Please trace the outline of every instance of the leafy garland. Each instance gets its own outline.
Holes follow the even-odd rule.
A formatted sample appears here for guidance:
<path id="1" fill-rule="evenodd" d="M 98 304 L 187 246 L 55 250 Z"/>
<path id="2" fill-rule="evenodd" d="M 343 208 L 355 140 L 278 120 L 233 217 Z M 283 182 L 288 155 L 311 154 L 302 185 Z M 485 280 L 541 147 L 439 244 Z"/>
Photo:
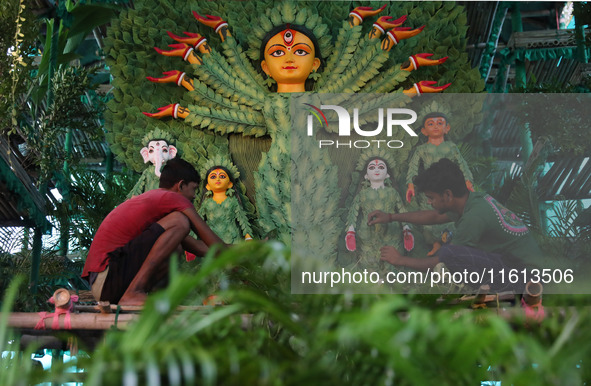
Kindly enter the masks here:
<path id="1" fill-rule="evenodd" d="M 148 145 L 150 141 L 158 140 L 162 140 L 166 141 L 168 145 L 174 145 L 176 141 L 172 135 L 166 131 L 165 131 L 160 128 L 155 128 L 149 132 L 143 137 L 142 142 L 144 146 Z"/>
<path id="2" fill-rule="evenodd" d="M 234 181 L 238 181 L 240 174 L 237 168 L 231 161 L 228 157 L 224 157 L 219 154 L 215 155 L 205 162 L 201 168 L 201 175 L 203 175 L 205 180 L 207 180 L 207 175 L 204 174 L 210 169 L 215 166 L 221 166 L 227 169 L 231 174 L 231 176 Z"/>

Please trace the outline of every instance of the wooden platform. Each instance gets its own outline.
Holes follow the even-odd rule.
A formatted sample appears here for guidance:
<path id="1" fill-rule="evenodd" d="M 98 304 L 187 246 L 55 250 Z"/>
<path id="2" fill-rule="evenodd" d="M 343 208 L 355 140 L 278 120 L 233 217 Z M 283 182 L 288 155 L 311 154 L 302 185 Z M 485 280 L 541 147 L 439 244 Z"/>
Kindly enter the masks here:
<path id="1" fill-rule="evenodd" d="M 69 350 L 74 336 L 85 348 L 92 349 L 101 340 L 107 330 L 113 329 L 124 330 L 133 322 L 139 318 L 144 306 L 125 306 L 95 301 L 90 291 L 82 291 L 77 294 L 64 289 L 58 289 L 54 294 L 52 298 L 55 304 L 55 310 L 46 312 L 13 312 L 8 315 L 8 327 L 12 329 L 21 337 L 20 341 L 23 348 L 31 344 L 41 348 Z M 213 306 L 179 306 L 176 311 L 194 310 L 199 311 L 210 310 Z M 56 310 L 58 311 L 57 320 L 57 328 L 54 328 Z M 72 301 L 73 294 L 79 297 L 77 302 Z M 69 326 L 66 326 L 66 318 L 69 318 Z M 0 318 L 4 317 L 0 312 Z M 43 317 L 43 323 L 39 322 Z M 243 326 L 245 322 L 243 317 Z"/>
<path id="2" fill-rule="evenodd" d="M 72 294 L 62 288 L 54 293 L 54 299 L 57 310 L 62 310 L 58 316 L 57 328 L 53 327 L 55 311 L 51 313 L 43 313 L 15 312 L 8 314 L 8 326 L 16 331 L 21 337 L 21 347 L 32 343 L 41 348 L 53 348 L 70 349 L 72 337 L 78 338 L 82 347 L 92 349 L 103 338 L 105 330 L 115 329 L 123 330 L 140 317 L 143 306 L 125 306 L 113 305 L 106 302 L 97 302 L 86 294 L 79 294 L 79 303 L 73 303 L 71 298 Z M 484 292 L 446 300 L 444 296 L 439 300 L 451 306 L 464 305 L 461 309 L 456 309 L 457 316 L 470 312 L 479 312 L 479 317 L 486 318 L 495 315 L 499 316 L 511 323 L 534 325 L 542 321 L 527 320 L 524 310 L 518 302 L 519 298 L 512 292 L 493 294 Z M 564 318 L 578 311 L 573 307 L 553 307 L 545 309 L 546 315 L 558 315 Z M 176 309 L 180 312 L 189 310 L 202 311 L 211 310 L 213 306 L 181 306 Z M 241 315 L 243 329 L 248 329 L 252 327 L 252 315 Z M 533 299 L 541 303 L 541 286 L 538 287 Z M 36 328 L 42 317 L 45 317 L 41 329 Z M 70 320 L 70 327 L 66 328 L 66 314 Z M 526 292 L 525 297 L 533 295 Z M 0 318 L 4 316 L 0 312 Z"/>

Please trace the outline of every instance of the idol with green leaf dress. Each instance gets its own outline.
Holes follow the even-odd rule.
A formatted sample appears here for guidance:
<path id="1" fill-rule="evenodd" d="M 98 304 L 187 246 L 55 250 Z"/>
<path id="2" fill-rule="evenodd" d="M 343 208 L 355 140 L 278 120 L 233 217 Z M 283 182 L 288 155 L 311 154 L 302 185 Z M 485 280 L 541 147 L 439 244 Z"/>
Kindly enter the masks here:
<path id="1" fill-rule="evenodd" d="M 391 186 L 388 165 L 385 158 L 371 157 L 366 162 L 362 156 L 360 163 L 364 165 L 365 174 L 358 190 L 349 209 L 347 220 L 348 226 L 345 239 L 347 249 L 352 252 L 356 252 L 358 256 L 358 265 L 360 269 L 366 268 L 378 270 L 384 265 L 380 263 L 380 248 L 387 245 L 395 247 L 400 250 L 404 249 L 408 251 L 412 250 L 414 246 L 414 238 L 411 232 L 409 225 L 396 222 L 367 226 L 368 213 L 378 210 L 388 213 L 398 213 L 405 212 L 403 201 L 397 190 Z"/>
<path id="2" fill-rule="evenodd" d="M 198 212 L 203 218 L 212 230 L 227 244 L 233 244 L 243 240 L 251 240 L 253 233 L 248 216 L 241 203 L 240 195 L 234 191 L 235 182 L 235 178 L 238 173 L 235 169 L 232 171 L 221 165 L 214 165 L 207 170 L 206 177 L 205 193 Z"/>

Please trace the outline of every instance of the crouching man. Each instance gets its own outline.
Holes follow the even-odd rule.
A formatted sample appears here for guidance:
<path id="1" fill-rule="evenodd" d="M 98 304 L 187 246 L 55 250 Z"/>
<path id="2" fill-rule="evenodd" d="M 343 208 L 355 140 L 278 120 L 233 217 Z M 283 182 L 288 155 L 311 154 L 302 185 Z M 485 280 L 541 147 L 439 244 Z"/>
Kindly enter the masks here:
<path id="1" fill-rule="evenodd" d="M 469 191 L 466 185 L 466 179 L 458 166 L 447 158 L 443 158 L 415 177 L 414 184 L 420 192 L 424 192 L 433 210 L 426 210 L 394 214 L 375 211 L 368 215 L 368 226 L 395 221 L 426 225 L 441 224 L 454 221 L 456 230 L 451 243 L 442 246 L 433 257 L 423 258 L 413 258 L 404 256 L 392 246 L 381 247 L 381 259 L 397 266 L 404 266 L 418 270 L 432 269 L 442 261 L 451 272 L 486 273 L 479 284 L 487 284 L 496 291 L 511 289 L 521 291 L 529 278 L 524 277 L 512 286 L 508 286 L 506 275 L 512 269 L 519 269 L 539 266 L 545 263 L 543 256 L 533 236 L 521 219 L 486 193 Z"/>
<path id="2" fill-rule="evenodd" d="M 108 301 L 113 304 L 128 305 L 141 305 L 145 302 L 146 294 L 160 280 L 167 276 L 169 259 L 172 254 L 183 249 L 199 256 L 203 256 L 211 245 L 223 242 L 207 225 L 197 213 L 192 202 L 200 182 L 200 176 L 191 164 L 177 157 L 167 162 L 161 173 L 159 188 L 134 197 L 124 202 L 109 213 L 100 226 L 91 245 L 83 270 L 82 277 L 88 280 L 92 288 L 93 296 L 98 300 Z M 195 239 L 188 234 L 192 230 L 199 236 L 200 240 Z"/>

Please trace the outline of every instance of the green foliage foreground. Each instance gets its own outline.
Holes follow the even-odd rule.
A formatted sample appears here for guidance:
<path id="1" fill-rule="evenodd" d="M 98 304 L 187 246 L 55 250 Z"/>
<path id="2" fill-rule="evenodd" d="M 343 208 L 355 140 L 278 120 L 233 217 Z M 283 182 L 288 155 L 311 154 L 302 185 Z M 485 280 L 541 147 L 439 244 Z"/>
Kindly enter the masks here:
<path id="1" fill-rule="evenodd" d="M 79 356 L 78 367 L 85 370 L 85 385 L 233 384 L 248 385 L 318 384 L 387 385 L 475 385 L 484 380 L 502 380 L 504 384 L 581 384 L 591 376 L 589 368 L 591 329 L 586 328 L 591 320 L 590 314 L 582 311 L 546 319 L 540 326 L 525 327 L 523 321 L 509 323 L 495 316 L 494 310 L 468 312 L 437 306 L 432 296 L 374 295 L 290 295 L 289 252 L 281 244 L 249 242 L 222 253 L 216 258 L 209 256 L 197 267 L 184 264 L 171 270 L 171 283 L 167 289 L 150 297 L 139 320 L 125 331 L 110 330 L 97 348 L 86 358 Z M 75 376 L 58 367 L 43 375 L 33 369 L 27 355 L 1 361 L 0 385 L 29 384 L 45 381 L 62 382 Z M 177 305 L 199 305 L 214 291 L 226 306 L 196 311 L 175 312 Z M 6 320 L 0 322 L 0 351 L 7 350 Z M 14 284 L 3 304 L 5 312 L 15 292 Z"/>

